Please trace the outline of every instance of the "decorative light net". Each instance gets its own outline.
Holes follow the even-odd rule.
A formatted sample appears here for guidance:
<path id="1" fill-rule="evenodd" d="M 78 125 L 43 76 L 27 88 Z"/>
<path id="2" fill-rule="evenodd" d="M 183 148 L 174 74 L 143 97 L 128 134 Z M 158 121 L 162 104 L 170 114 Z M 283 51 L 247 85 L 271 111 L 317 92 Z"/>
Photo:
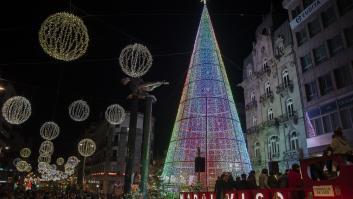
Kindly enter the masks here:
<path id="1" fill-rule="evenodd" d="M 39 154 L 41 155 L 48 156 L 52 155 L 54 151 L 54 144 L 50 141 L 46 140 L 48 141 L 43 141 L 40 146 L 39 150 Z"/>
<path id="2" fill-rule="evenodd" d="M 20 156 L 24 158 L 28 158 L 31 154 L 31 150 L 28 148 L 22 148 L 20 151 Z"/>
<path id="3" fill-rule="evenodd" d="M 40 134 L 41 136 L 44 140 L 49 140 L 49 141 L 54 139 L 57 138 L 60 132 L 60 129 L 58 125 L 54 122 L 46 122 L 41 126 L 40 130 Z"/>
<path id="4" fill-rule="evenodd" d="M 26 161 L 20 160 L 22 161 L 17 162 L 16 167 L 16 169 L 20 172 L 25 172 L 28 166 L 28 163 Z"/>
<path id="5" fill-rule="evenodd" d="M 119 58 L 119 62 L 123 72 L 127 75 L 131 77 L 137 78 L 142 76 L 146 74 L 149 70 L 152 65 L 153 59 L 151 54 L 147 47 L 143 45 L 139 44 L 132 44 L 134 45 L 129 45 L 124 48 L 121 53 Z"/>
<path id="6" fill-rule="evenodd" d="M 73 102 L 72 102 L 69 107 L 69 114 L 72 120 L 79 122 L 86 120 L 89 116 L 90 109 L 88 103 L 82 100 L 78 100 Z"/>
<path id="7" fill-rule="evenodd" d="M 57 157 L 56 164 L 60 166 L 64 164 L 65 161 L 64 158 L 60 157 L 58 159 Z"/>
<path id="8" fill-rule="evenodd" d="M 45 53 L 56 59 L 66 61 L 71 61 L 75 60 L 79 58 L 86 53 L 88 46 L 89 41 L 89 37 L 87 29 L 83 21 L 78 17 L 72 14 L 64 12 L 59 12 L 48 17 L 42 24 L 39 31 L 39 41 L 41 46 Z"/>
<path id="9" fill-rule="evenodd" d="M 44 155 L 46 154 L 42 155 L 39 155 L 38 159 L 38 163 L 42 162 L 47 163 L 49 164 L 51 161 L 51 156 L 49 155 Z"/>
<path id="10" fill-rule="evenodd" d="M 122 123 L 125 119 L 125 110 L 121 106 L 117 104 L 115 104 L 108 106 L 105 113 L 105 117 L 108 122 L 113 125 L 118 125 Z"/>
<path id="11" fill-rule="evenodd" d="M 94 154 L 92 153 L 94 153 L 96 149 L 96 145 L 94 141 L 91 139 L 86 138 L 86 139 L 81 140 L 78 144 L 78 150 L 81 155 L 85 157 L 89 157 L 90 156 Z"/>
<path id="12" fill-rule="evenodd" d="M 198 146 L 201 152 L 201 156 L 205 157 L 205 172 L 201 173 L 201 183 L 206 186 L 212 189 L 218 176 L 225 172 L 232 172 L 234 176 L 243 173 L 248 173 L 251 169 L 251 165 L 239 119 L 222 58 L 216 39 L 208 11 L 205 5 L 200 23 L 188 72 L 184 86 L 176 118 L 162 175 L 164 182 L 177 189 L 183 184 L 191 185 L 197 182 L 197 175 L 194 169 Z"/>
<path id="13" fill-rule="evenodd" d="M 16 96 L 7 100 L 3 105 L 2 110 L 2 114 L 4 118 L 8 123 L 18 125 L 24 123 L 30 117 L 31 113 L 31 105 L 29 101 L 29 100 L 24 97 L 20 96 Z"/>

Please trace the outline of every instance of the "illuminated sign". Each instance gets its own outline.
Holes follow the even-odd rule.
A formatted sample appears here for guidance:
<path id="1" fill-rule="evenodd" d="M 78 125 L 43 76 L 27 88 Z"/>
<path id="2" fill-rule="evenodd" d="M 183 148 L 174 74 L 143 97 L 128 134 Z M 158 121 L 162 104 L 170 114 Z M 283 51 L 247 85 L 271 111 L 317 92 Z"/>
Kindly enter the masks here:
<path id="1" fill-rule="evenodd" d="M 292 30 L 294 29 L 304 21 L 312 14 L 315 12 L 323 5 L 330 0 L 316 0 L 311 4 L 303 11 L 290 22 L 290 26 Z"/>

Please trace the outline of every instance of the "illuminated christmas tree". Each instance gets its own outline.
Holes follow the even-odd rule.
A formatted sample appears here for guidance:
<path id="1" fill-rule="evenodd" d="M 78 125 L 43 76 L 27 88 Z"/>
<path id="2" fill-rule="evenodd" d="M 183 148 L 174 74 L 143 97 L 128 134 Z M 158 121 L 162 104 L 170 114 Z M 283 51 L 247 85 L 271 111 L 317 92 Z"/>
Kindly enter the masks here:
<path id="1" fill-rule="evenodd" d="M 201 174 L 200 180 L 203 186 L 212 187 L 218 177 L 224 172 L 232 172 L 234 176 L 243 173 L 248 173 L 251 169 L 250 161 L 234 100 L 232 94 L 220 50 L 218 46 L 206 4 L 205 4 L 202 15 L 187 75 L 182 94 L 174 127 L 164 167 L 162 176 L 166 184 L 179 185 L 173 187 L 179 187 L 186 184 L 194 184 L 198 181 L 198 177 L 194 169 L 194 161 L 197 154 L 197 148 L 200 147 L 201 151 L 201 156 L 205 157 L 206 163 L 206 171 Z"/>

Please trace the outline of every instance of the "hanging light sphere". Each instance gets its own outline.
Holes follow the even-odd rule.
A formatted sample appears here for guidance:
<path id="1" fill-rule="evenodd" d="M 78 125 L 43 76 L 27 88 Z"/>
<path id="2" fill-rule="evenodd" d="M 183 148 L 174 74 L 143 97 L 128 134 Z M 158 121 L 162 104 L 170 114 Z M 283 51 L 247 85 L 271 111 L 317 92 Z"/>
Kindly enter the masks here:
<path id="1" fill-rule="evenodd" d="M 131 77 L 136 78 L 140 77 L 146 74 L 149 70 L 152 65 L 153 59 L 151 54 L 147 47 L 144 46 L 140 44 L 132 44 L 134 45 L 129 45 L 124 48 L 121 53 L 119 58 L 119 62 L 123 72 L 127 75 Z"/>
<path id="2" fill-rule="evenodd" d="M 7 100 L 3 105 L 2 110 L 2 114 L 4 118 L 8 123 L 18 125 L 24 123 L 30 117 L 31 113 L 31 105 L 29 101 L 29 100 L 24 97 L 20 96 L 16 96 Z"/>
<path id="3" fill-rule="evenodd" d="M 26 171 L 27 167 L 28 167 L 28 163 L 25 161 L 22 160 L 18 162 L 17 161 L 16 168 L 19 172 L 23 172 Z"/>
<path id="4" fill-rule="evenodd" d="M 28 158 L 31 154 L 31 150 L 28 148 L 22 148 L 20 151 L 20 156 L 23 158 Z"/>
<path id="5" fill-rule="evenodd" d="M 85 157 L 89 157 L 90 156 L 94 154 L 92 153 L 94 153 L 96 149 L 96 145 L 94 141 L 91 139 L 86 138 L 86 139 L 81 140 L 78 145 L 78 150 L 81 155 Z"/>
<path id="6" fill-rule="evenodd" d="M 66 166 L 69 167 L 73 168 L 75 167 L 79 164 L 80 160 L 75 156 L 70 156 L 67 160 L 66 165 L 65 163 L 65 168 Z"/>
<path id="7" fill-rule="evenodd" d="M 64 164 L 65 161 L 64 158 L 60 157 L 58 159 L 57 157 L 56 164 L 60 166 Z"/>
<path id="8" fill-rule="evenodd" d="M 42 155 L 48 156 L 52 154 L 53 154 L 54 150 L 54 145 L 51 141 L 45 140 L 47 141 L 43 141 L 40 146 L 39 150 L 39 154 Z"/>
<path id="9" fill-rule="evenodd" d="M 125 110 L 121 106 L 117 104 L 113 104 L 108 107 L 107 108 L 105 112 L 105 117 L 108 122 L 113 125 L 118 125 L 122 123 L 125 119 Z"/>
<path id="10" fill-rule="evenodd" d="M 90 111 L 89 105 L 85 101 L 81 100 L 77 100 L 77 101 L 72 102 L 69 107 L 69 114 L 72 120 L 79 122 L 86 120 L 88 118 Z"/>
<path id="11" fill-rule="evenodd" d="M 41 136 L 44 140 L 49 140 L 49 141 L 54 139 L 57 138 L 60 132 L 60 129 L 58 125 L 54 122 L 46 122 L 41 126 L 40 130 L 40 134 Z"/>
<path id="12" fill-rule="evenodd" d="M 54 58 L 59 60 L 66 61 L 71 61 L 75 60 L 79 58 L 85 54 L 87 50 L 89 41 L 89 37 L 86 26 L 82 20 L 78 17 L 72 14 L 64 12 L 59 12 L 48 17 L 42 24 L 39 31 L 39 41 L 41 46 L 45 53 Z"/>
<path id="13" fill-rule="evenodd" d="M 51 161 L 51 156 L 47 155 L 39 155 L 38 159 L 38 163 L 42 162 L 47 163 L 49 164 Z"/>
<path id="14" fill-rule="evenodd" d="M 17 163 L 22 160 L 19 158 L 15 158 L 12 163 L 13 163 L 13 164 L 16 168 Z"/>
<path id="15" fill-rule="evenodd" d="M 32 166 L 29 164 L 28 163 L 26 170 L 25 168 L 25 172 L 31 172 L 32 170 Z"/>

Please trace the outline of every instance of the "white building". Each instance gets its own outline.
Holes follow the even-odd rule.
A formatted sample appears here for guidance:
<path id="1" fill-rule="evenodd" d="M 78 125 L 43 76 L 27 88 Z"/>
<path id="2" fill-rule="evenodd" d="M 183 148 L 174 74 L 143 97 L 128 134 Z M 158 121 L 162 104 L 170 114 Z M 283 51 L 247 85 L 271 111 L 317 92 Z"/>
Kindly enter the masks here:
<path id="1" fill-rule="evenodd" d="M 292 41 L 290 29 L 288 21 L 284 23 L 273 32 L 272 16 L 268 16 L 259 26 L 256 31 L 256 40 L 253 45 L 253 49 L 249 56 L 244 60 L 244 67 L 243 82 L 240 84 L 244 89 L 246 116 L 247 136 L 248 149 L 254 170 L 259 174 L 262 168 L 272 167 L 278 169 L 282 172 L 307 154 L 305 126 L 295 64 L 295 56 L 292 47 Z"/>

